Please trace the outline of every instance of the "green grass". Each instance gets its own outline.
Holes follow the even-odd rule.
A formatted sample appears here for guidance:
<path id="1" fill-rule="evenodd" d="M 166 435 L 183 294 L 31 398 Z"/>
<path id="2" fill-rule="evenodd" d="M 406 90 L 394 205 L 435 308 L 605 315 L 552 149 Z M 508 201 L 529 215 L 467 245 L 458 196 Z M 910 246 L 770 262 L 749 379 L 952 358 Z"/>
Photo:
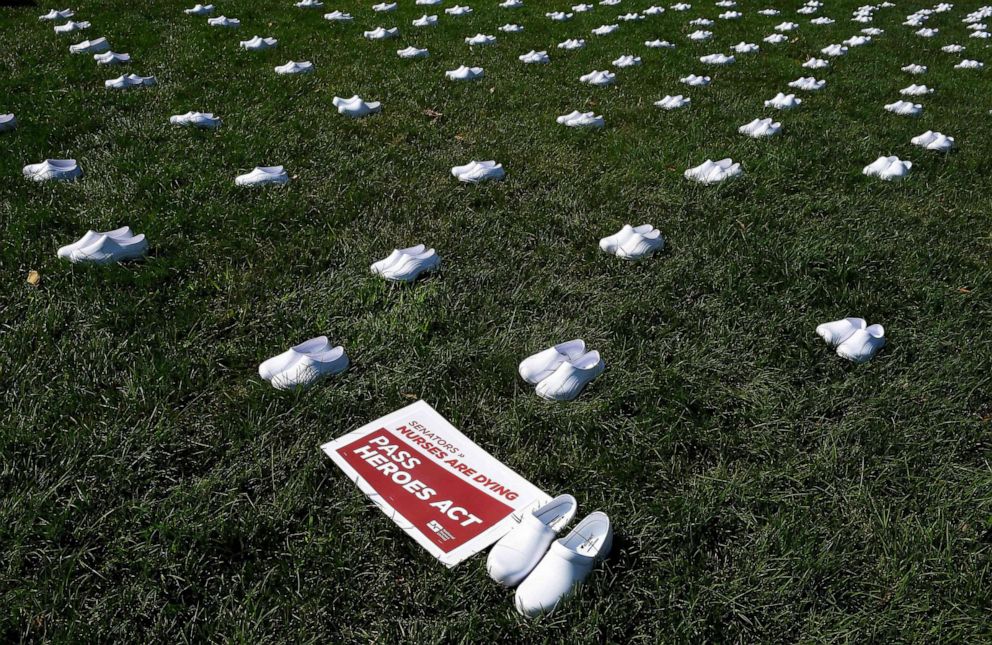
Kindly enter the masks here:
<path id="1" fill-rule="evenodd" d="M 651 1 L 627 0 L 557 25 L 542 14 L 571 5 L 530 0 L 522 11 L 499 11 L 496 0 L 472 0 L 473 15 L 456 19 L 406 0 L 394 15 L 372 15 L 367 2 L 329 1 L 323 11 L 297 10 L 290 1 L 219 0 L 217 12 L 242 19 L 241 31 L 214 29 L 180 10 L 194 3 L 79 0 L 71 6 L 94 27 L 84 36 L 58 36 L 36 17 L 51 7 L 0 8 L 0 110 L 17 113 L 19 128 L 0 136 L 0 636 L 4 641 L 441 641 L 979 642 L 991 638 L 992 385 L 989 72 L 952 69 L 962 57 L 992 60 L 959 20 L 980 3 L 964 2 L 930 20 L 940 37 L 921 39 L 899 23 L 925 3 L 903 3 L 876 15 L 886 34 L 813 74 L 829 83 L 795 111 L 777 114 L 784 132 L 770 141 L 751 141 L 736 127 L 769 113 L 761 104 L 807 71 L 798 63 L 864 27 L 847 19 L 860 0 L 840 0 L 823 10 L 837 24 L 817 27 L 786 9 L 778 18 L 754 14 L 765 2 L 741 2 L 744 20 L 715 24 L 712 42 L 690 44 L 688 19 L 723 12 L 706 1 L 687 13 L 667 12 L 598 39 L 589 30 Z M 436 563 L 360 494 L 316 447 L 420 396 L 477 442 L 549 493 L 575 493 L 582 512 L 604 509 L 616 522 L 616 549 L 576 598 L 548 620 L 524 621 L 512 608 L 512 595 L 488 580 L 481 554 L 451 571 Z M 608 369 L 575 403 L 552 405 L 538 399 L 514 372 L 521 357 L 574 336 L 601 350 Z M 257 378 L 259 361 L 319 333 L 348 348 L 351 371 L 303 394 L 279 393 Z M 54 251 L 86 231 L 127 225 L 149 236 L 148 261 L 106 268 L 70 267 Z M 885 324 L 890 345 L 872 362 L 857 368 L 838 358 L 812 334 L 816 324 L 847 315 Z M 367 270 L 393 248 L 419 242 L 438 248 L 444 270 L 410 287 L 389 287 Z M 102 82 L 122 72 L 67 53 L 69 43 L 103 35 L 135 60 L 127 71 L 159 77 L 156 88 L 112 93 Z M 596 241 L 627 223 L 661 227 L 669 247 L 651 261 L 632 265 L 599 252 Z M 34 185 L 21 178 L 21 166 L 50 157 L 76 157 L 86 174 L 76 184 Z M 685 168 L 728 155 L 743 164 L 745 177 L 727 186 L 703 188 L 682 179 Z M 447 171 L 471 159 L 498 159 L 509 173 L 502 183 L 463 187 Z M 233 176 L 265 164 L 285 164 L 293 180 L 286 189 L 238 191 Z M 883 153 L 913 160 L 909 179 L 895 186 L 861 177 L 861 168 Z M 643 67 L 622 70 L 613 88 L 589 88 L 576 79 L 627 52 L 643 56 Z M 915 121 L 882 111 L 912 81 L 937 88 Z M 354 122 L 336 115 L 330 99 L 355 94 L 384 103 L 382 115 Z M 744 40 L 763 46 L 731 67 L 706 70 L 695 59 Z M 213 111 L 225 120 L 216 134 L 170 127 L 168 116 L 190 110 Z M 595 110 L 608 124 L 601 132 L 566 131 L 553 118 L 574 109 Z M 945 156 L 912 147 L 908 140 L 928 128 L 956 137 L 959 150 Z M 445 83 L 442 73 L 464 63 L 486 68 L 481 83 Z M 310 77 L 276 77 L 271 68 L 290 59 L 315 62 Z M 667 114 L 651 104 L 670 92 L 691 95 L 692 108 Z M 280 39 L 275 51 L 245 54 L 236 43 L 257 34 Z M 803 24 L 782 46 L 760 41 L 786 18 Z M 360 34 L 376 26 L 400 26 L 401 39 L 372 44 Z M 411 43 L 431 50 L 427 61 L 400 61 L 394 51 Z M 524 66 L 516 58 L 531 49 L 549 50 L 551 66 Z M 478 32 L 498 35 L 495 47 L 470 50 L 462 40 Z M 709 88 L 686 88 L 676 80 L 692 71 L 715 77 Z M 354 12 L 352 24 L 328 24 L 320 15 L 335 8 Z M 587 49 L 565 53 L 554 46 L 569 37 L 585 37 Z M 424 12 L 442 14 L 437 29 L 409 27 Z M 649 50 L 641 43 L 657 37 L 676 42 L 677 50 Z M 921 78 L 898 71 L 911 61 L 931 67 Z M 960 57 L 939 51 L 949 41 L 969 46 Z M 522 35 L 495 31 L 507 21 L 525 25 Z M 29 269 L 42 274 L 37 288 L 24 282 Z"/>

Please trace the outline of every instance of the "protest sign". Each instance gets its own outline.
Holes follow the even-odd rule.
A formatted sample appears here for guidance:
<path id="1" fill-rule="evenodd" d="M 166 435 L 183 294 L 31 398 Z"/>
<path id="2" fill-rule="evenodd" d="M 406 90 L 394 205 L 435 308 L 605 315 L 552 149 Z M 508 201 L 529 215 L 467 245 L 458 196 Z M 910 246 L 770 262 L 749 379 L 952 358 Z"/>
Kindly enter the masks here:
<path id="1" fill-rule="evenodd" d="M 425 402 L 419 401 L 325 444 L 321 448 L 394 522 L 441 562 L 451 567 L 492 544 L 513 527 L 524 512 L 546 502 L 550 497 L 468 439 Z"/>

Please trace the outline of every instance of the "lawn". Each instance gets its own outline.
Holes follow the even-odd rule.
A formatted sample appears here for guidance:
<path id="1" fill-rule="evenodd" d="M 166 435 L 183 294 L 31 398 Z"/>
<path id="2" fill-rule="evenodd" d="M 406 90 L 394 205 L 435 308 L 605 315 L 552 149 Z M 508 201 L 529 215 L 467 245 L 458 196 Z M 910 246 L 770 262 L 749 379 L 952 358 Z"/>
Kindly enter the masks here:
<path id="1" fill-rule="evenodd" d="M 690 19 L 724 12 L 710 0 L 593 36 L 590 30 L 653 2 L 628 0 L 554 23 L 543 16 L 572 3 L 527 0 L 524 9 L 499 9 L 497 0 L 467 0 L 475 12 L 459 18 L 403 0 L 395 14 L 374 14 L 368 1 L 328 0 L 322 10 L 295 9 L 291 0 L 216 0 L 217 13 L 241 19 L 240 30 L 217 29 L 181 11 L 194 3 L 78 0 L 70 4 L 90 30 L 62 36 L 37 17 L 58 5 L 0 8 L 0 112 L 15 112 L 19 127 L 0 136 L 0 636 L 4 641 L 505 642 L 979 642 L 992 638 L 992 338 L 991 71 L 953 69 L 963 57 L 992 62 L 985 41 L 971 38 L 962 18 L 980 3 L 962 2 L 926 22 L 939 35 L 922 39 L 901 22 L 926 4 L 899 0 L 867 25 L 849 21 L 860 0 L 837 0 L 820 9 L 836 23 L 812 26 L 795 3 L 740 0 L 741 21 L 716 20 L 712 41 L 690 42 Z M 581 516 L 598 508 L 610 514 L 617 535 L 613 555 L 562 610 L 542 620 L 524 620 L 486 572 L 484 553 L 449 571 L 402 533 L 347 480 L 317 446 L 422 397 L 477 443 L 547 492 L 575 494 Z M 577 336 L 602 352 L 607 370 L 574 402 L 540 400 L 515 371 L 522 357 Z M 257 377 L 257 364 L 293 344 L 323 333 L 349 351 L 351 370 L 302 393 L 279 392 Z M 127 225 L 150 240 L 147 260 L 106 267 L 70 265 L 54 253 L 86 232 Z M 863 366 L 841 360 L 813 332 L 818 323 L 857 315 L 885 325 L 888 346 Z M 443 258 L 442 270 L 411 285 L 392 285 L 369 273 L 369 263 L 421 241 Z M 668 241 L 664 252 L 637 264 L 602 253 L 596 243 L 625 224 L 654 223 Z M 21 177 L 21 167 L 48 158 L 77 158 L 85 174 L 77 182 L 34 184 Z M 683 179 L 685 169 L 724 156 L 741 163 L 744 175 L 709 188 Z M 828 81 L 794 110 L 774 114 L 762 104 L 801 75 Z M 871 25 L 886 32 L 819 71 L 800 63 Z M 67 46 L 100 35 L 134 60 L 128 67 L 103 68 Z M 448 170 L 474 159 L 502 162 L 506 180 L 474 186 L 454 181 Z M 284 164 L 292 180 L 283 188 L 241 189 L 232 180 L 257 165 Z M 910 177 L 895 184 L 862 176 L 861 169 L 882 154 L 913 161 Z M 910 82 L 935 87 L 915 120 L 883 111 Z M 577 81 L 623 54 L 642 56 L 642 66 L 619 70 L 613 87 L 595 88 Z M 355 94 L 384 103 L 382 114 L 354 121 L 337 114 L 330 100 Z M 727 67 L 707 67 L 697 59 L 745 40 L 762 48 Z M 216 133 L 169 126 L 169 115 L 212 111 L 224 120 Z M 607 124 L 599 131 L 565 129 L 554 118 L 573 110 L 597 112 Z M 926 129 L 955 136 L 957 150 L 941 155 L 909 144 Z M 736 128 L 766 115 L 783 123 L 782 133 L 765 141 L 743 137 Z M 104 90 L 103 81 L 130 72 L 158 77 L 155 88 Z M 478 83 L 446 82 L 443 72 L 465 64 L 486 69 Z M 310 76 L 277 76 L 272 68 L 291 60 L 314 62 Z M 666 112 L 652 105 L 668 93 L 691 96 L 691 108 Z M 275 36 L 279 46 L 266 52 L 240 52 L 238 40 Z M 778 46 L 762 41 L 784 19 L 802 25 Z M 397 40 L 370 43 L 363 30 L 399 26 Z M 395 51 L 410 44 L 431 50 L 426 60 L 399 60 Z M 690 73 L 712 75 L 710 87 L 690 89 L 677 80 Z M 463 40 L 479 32 L 498 36 L 495 46 L 470 48 Z M 547 49 L 550 65 L 523 65 L 517 56 Z M 409 23 L 424 13 L 440 15 L 438 27 L 417 30 Z M 336 8 L 354 14 L 352 23 L 328 23 L 321 15 Z M 557 49 L 565 38 L 585 38 L 582 51 Z M 899 71 L 910 62 L 929 66 L 921 77 Z M 647 49 L 655 37 L 670 40 L 676 49 Z M 508 21 L 526 27 L 519 35 L 496 31 Z M 940 51 L 954 41 L 968 46 L 960 55 Z"/>

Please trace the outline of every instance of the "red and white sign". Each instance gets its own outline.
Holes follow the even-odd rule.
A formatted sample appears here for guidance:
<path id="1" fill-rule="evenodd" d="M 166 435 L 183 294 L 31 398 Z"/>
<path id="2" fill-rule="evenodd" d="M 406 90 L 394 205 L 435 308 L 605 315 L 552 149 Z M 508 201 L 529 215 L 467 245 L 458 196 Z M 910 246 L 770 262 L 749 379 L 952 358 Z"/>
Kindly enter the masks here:
<path id="1" fill-rule="evenodd" d="M 513 527 L 524 510 L 545 503 L 550 497 L 490 455 L 456 429 L 425 402 L 419 401 L 321 446 L 322 450 L 399 526 L 440 561 L 451 567 L 492 544 Z"/>

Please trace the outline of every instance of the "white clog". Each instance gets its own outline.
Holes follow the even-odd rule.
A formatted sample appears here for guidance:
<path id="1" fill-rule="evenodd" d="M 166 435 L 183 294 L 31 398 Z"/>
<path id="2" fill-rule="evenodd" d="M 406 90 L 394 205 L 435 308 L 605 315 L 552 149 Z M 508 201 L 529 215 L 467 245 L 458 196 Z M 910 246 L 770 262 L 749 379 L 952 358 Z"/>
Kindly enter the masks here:
<path id="1" fill-rule="evenodd" d="M 515 606 L 522 615 L 532 617 L 554 610 L 589 574 L 597 563 L 608 555 L 612 545 L 613 531 L 607 514 L 597 511 L 587 516 L 565 537 L 552 542 L 547 553 L 516 591 Z"/>
<path id="2" fill-rule="evenodd" d="M 847 339 L 837 347 L 837 354 L 843 358 L 859 364 L 869 361 L 886 343 L 883 326 L 879 324 L 874 324 L 864 329 L 857 330 Z"/>
<path id="3" fill-rule="evenodd" d="M 549 376 L 538 383 L 536 387 L 537 395 L 547 400 L 568 401 L 575 399 L 587 385 L 604 371 L 605 366 L 598 351 L 591 351 L 575 359 L 568 360 L 562 364 Z"/>
<path id="4" fill-rule="evenodd" d="M 496 543 L 490 551 L 487 561 L 487 573 L 497 582 L 506 587 L 514 587 L 521 583 L 546 554 L 549 547 L 561 530 L 571 522 L 577 510 L 577 503 L 574 497 L 568 494 L 559 496 L 536 509 L 526 511 L 519 524 Z"/>

